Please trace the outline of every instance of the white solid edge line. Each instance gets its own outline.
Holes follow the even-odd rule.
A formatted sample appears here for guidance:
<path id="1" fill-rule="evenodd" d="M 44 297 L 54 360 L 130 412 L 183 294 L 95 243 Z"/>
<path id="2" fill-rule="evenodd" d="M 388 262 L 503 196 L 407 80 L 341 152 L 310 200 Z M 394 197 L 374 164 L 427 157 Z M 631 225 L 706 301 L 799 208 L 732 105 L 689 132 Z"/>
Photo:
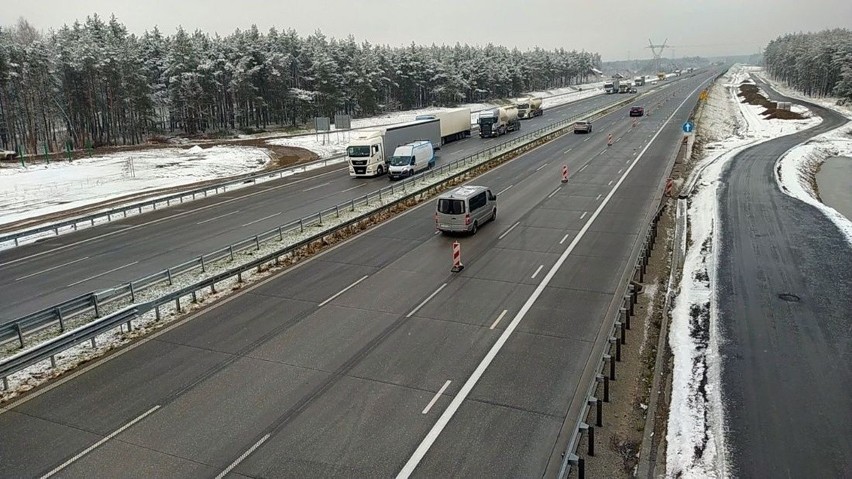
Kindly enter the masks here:
<path id="1" fill-rule="evenodd" d="M 427 414 L 428 412 L 448 387 L 451 383 L 451 380 L 447 380 L 437 393 L 434 396 L 423 411 L 422 410 L 422 414 Z"/>
<path id="2" fill-rule="evenodd" d="M 514 224 L 502 234 L 499 237 L 498 235 L 498 240 L 500 240 L 504 238 L 507 235 L 516 227 L 519 225 L 519 222 L 517 222 Z"/>
<path id="3" fill-rule="evenodd" d="M 510 185 L 499 192 L 495 194 L 497 195 L 494 196 L 498 196 L 510 189 L 515 185 L 513 184 Z"/>
<path id="4" fill-rule="evenodd" d="M 328 303 L 332 301 L 350 289 L 354 287 L 367 278 L 370 275 L 365 275 L 359 279 L 342 290 L 330 297 L 318 305 L 318 307 L 322 307 Z"/>
<path id="5" fill-rule="evenodd" d="M 414 471 L 471 391 L 511 335 L 560 268 L 608 203 L 623 182 L 653 142 L 653 138 L 630 165 L 627 170 L 620 178 L 615 186 L 608 194 L 553 266 L 548 272 L 483 359 L 439 418 L 398 474 L 396 479 L 407 479 Z M 699 84 L 672 113 L 655 134 L 654 139 L 664 131 L 664 127 L 701 86 Z"/>
<path id="6" fill-rule="evenodd" d="M 17 278 L 13 281 L 17 281 L 35 276 L 48 272 L 79 262 L 89 259 L 88 255 L 87 257 L 81 258 L 65 263 L 58 265 L 36 272 Z"/>
<path id="7" fill-rule="evenodd" d="M 507 313 L 508 311 L 504 309 L 492 324 L 489 329 L 493 330 L 499 323 Z"/>
<path id="8" fill-rule="evenodd" d="M 252 453 L 259 447 L 267 440 L 269 440 L 270 434 L 268 433 L 264 436 L 232 463 L 224 470 L 216 476 L 216 479 L 222 479 L 229 473 L 247 457 Z"/>
<path id="9" fill-rule="evenodd" d="M 535 279 L 535 278 L 543 268 L 544 265 L 540 265 L 531 276 L 531 279 Z"/>
<path id="10" fill-rule="evenodd" d="M 132 426 L 157 410 L 162 406 L 156 405 L 144 413 L 112 433 L 76 455 L 70 459 L 55 468 L 41 477 L 41 479 L 46 479 L 56 474 L 101 445 Z"/>
<path id="11" fill-rule="evenodd" d="M 78 284 L 98 278 L 102 276 L 119 270 L 139 263 L 139 261 L 134 261 L 134 262 L 126 264 L 98 274 L 75 282 L 66 286 L 69 287 L 74 286 Z"/>
<path id="12" fill-rule="evenodd" d="M 431 294 L 425 299 L 414 309 L 406 315 L 406 318 L 410 318 L 429 301 L 435 296 L 443 289 L 447 286 L 447 283 L 443 283 L 438 289 Z"/>
<path id="13" fill-rule="evenodd" d="M 221 218 L 235 214 L 240 212 L 240 210 L 236 210 L 231 212 L 207 219 L 196 223 L 196 225 L 199 225 L 207 223 Z"/>

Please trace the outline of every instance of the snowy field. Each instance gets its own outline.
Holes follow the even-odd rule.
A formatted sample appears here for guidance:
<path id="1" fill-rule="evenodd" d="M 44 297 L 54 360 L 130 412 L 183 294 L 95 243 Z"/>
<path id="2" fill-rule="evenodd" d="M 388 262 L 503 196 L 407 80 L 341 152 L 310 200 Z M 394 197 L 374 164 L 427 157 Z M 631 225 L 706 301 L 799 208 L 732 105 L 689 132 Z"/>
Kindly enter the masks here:
<path id="1" fill-rule="evenodd" d="M 714 284 L 717 270 L 716 246 L 713 242 L 714 230 L 718 224 L 717 210 L 719 179 L 727 161 L 749 146 L 811 127 L 821 122 L 820 117 L 810 117 L 803 120 L 766 120 L 760 114 L 765 108 L 741 103 L 737 95 L 739 86 L 754 68 L 736 65 L 713 85 L 697 128 L 709 141 L 705 148 L 706 153 L 695 169 L 697 187 L 691 199 L 688 214 L 690 246 L 687 251 L 678 295 L 674 303 L 669 341 L 674 357 L 672 394 L 667 435 L 667 477 L 727 477 L 729 473 L 726 459 L 718 345 L 721 341 L 716 316 Z M 804 162 L 795 159 L 810 156 L 805 152 L 799 154 L 788 154 L 782 161 L 782 190 L 798 192 L 806 182 L 797 173 Z M 795 104 L 793 110 L 809 116 L 809 111 Z M 701 383 L 706 371 L 707 388 L 702 391 Z M 709 335 L 700 334 L 700 329 L 709 326 Z"/>
<path id="2" fill-rule="evenodd" d="M 22 167 L 0 167 L 0 225 L 31 217 L 67 210 L 139 192 L 234 176 L 264 168 L 271 159 L 268 150 L 261 148 L 226 146 L 203 148 L 196 146 L 189 148 L 166 148 L 123 152 L 96 156 L 91 158 Z"/>
<path id="3" fill-rule="evenodd" d="M 201 147 L 196 146 L 130 151 L 96 156 L 71 162 L 59 161 L 47 165 L 9 166 L 0 167 L 0 225 L 28 218 L 69 210 L 128 195 L 250 173 L 264 168 L 270 160 L 269 150 L 261 148 L 226 146 Z M 350 133 L 334 131 L 326 135 L 307 135 L 271 140 L 270 144 L 301 147 L 313 151 L 324 159 L 343 153 Z M 602 83 L 592 83 L 564 88 L 532 93 L 543 98 L 543 107 L 548 108 L 575 101 L 602 93 Z M 353 129 L 397 123 L 413 120 L 416 115 L 434 112 L 441 108 L 431 108 L 383 115 L 353 120 Z M 474 111 L 492 108 L 496 104 L 481 103 L 462 105 Z M 471 122 L 475 123 L 477 114 L 473 112 Z M 264 137 L 260 135 L 245 138 Z"/>

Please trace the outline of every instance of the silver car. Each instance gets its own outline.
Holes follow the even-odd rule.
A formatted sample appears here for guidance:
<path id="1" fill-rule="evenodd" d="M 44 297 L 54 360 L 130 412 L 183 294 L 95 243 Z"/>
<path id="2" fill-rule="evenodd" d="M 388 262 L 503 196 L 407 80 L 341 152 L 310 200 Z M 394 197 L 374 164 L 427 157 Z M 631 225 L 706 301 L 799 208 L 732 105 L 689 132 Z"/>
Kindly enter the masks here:
<path id="1" fill-rule="evenodd" d="M 443 233 L 452 232 L 468 232 L 474 235 L 480 226 L 489 221 L 495 220 L 497 215 L 497 198 L 488 187 L 480 186 L 463 186 L 450 191 L 439 196 L 436 203 L 436 211 L 435 216 L 436 228 Z"/>

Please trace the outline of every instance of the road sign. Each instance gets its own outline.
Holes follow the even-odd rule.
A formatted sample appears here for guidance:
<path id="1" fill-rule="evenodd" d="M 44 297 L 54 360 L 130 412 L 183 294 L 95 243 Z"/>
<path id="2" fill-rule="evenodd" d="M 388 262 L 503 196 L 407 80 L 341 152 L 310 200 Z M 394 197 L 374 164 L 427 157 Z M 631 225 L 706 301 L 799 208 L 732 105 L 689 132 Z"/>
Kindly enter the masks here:
<path id="1" fill-rule="evenodd" d="M 691 133 L 694 129 L 694 124 L 690 121 L 688 121 L 683 124 L 682 128 L 685 133 Z"/>

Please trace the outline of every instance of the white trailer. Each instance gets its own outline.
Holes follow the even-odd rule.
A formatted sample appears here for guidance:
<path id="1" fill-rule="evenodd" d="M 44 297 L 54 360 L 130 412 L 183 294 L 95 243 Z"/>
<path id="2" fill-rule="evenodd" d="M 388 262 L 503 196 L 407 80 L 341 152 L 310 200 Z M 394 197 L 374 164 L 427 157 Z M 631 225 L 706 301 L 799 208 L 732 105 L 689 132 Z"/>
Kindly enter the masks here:
<path id="1" fill-rule="evenodd" d="M 388 161 L 397 147 L 420 140 L 428 141 L 434 145 L 439 145 L 441 141 L 440 121 L 436 119 L 430 119 L 374 129 L 354 132 L 346 151 L 346 157 L 349 168 L 349 174 L 353 177 L 361 177 L 376 176 L 384 174 L 388 171 Z"/>
<path id="2" fill-rule="evenodd" d="M 452 141 L 462 139 L 471 135 L 471 113 L 469 108 L 461 108 L 457 109 L 440 111 L 430 114 L 418 115 L 415 120 L 422 120 L 439 119 L 440 125 L 441 143 L 432 145 L 436 148 L 440 148 L 441 145 Z"/>

